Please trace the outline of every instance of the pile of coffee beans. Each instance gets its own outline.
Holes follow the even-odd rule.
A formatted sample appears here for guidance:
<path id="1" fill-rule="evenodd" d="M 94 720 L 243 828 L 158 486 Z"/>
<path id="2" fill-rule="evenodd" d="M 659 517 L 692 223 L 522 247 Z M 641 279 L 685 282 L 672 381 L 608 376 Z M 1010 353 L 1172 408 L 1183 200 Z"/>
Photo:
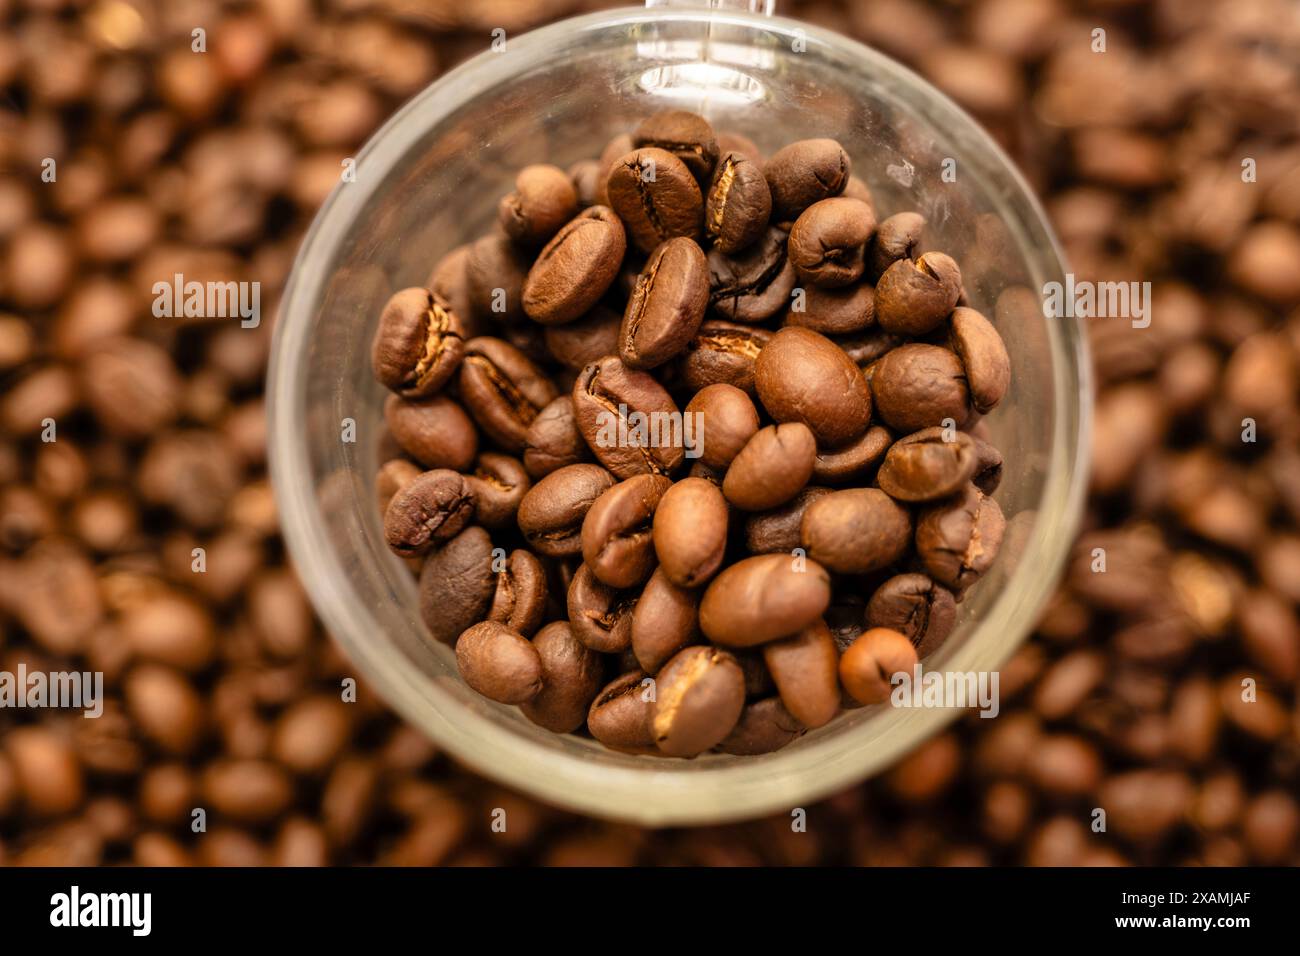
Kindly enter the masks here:
<path id="1" fill-rule="evenodd" d="M 675 109 L 650 116 L 590 161 L 525 167 L 499 204 L 498 230 L 449 253 L 433 268 L 428 288 L 401 289 L 384 306 L 371 350 L 375 377 L 391 391 L 384 409 L 390 437 L 402 454 L 384 463 L 378 481 L 387 544 L 418 571 L 421 612 L 433 639 L 451 645 L 466 684 L 556 733 L 585 732 L 615 750 L 689 758 L 710 750 L 747 755 L 774 751 L 842 710 L 888 699 L 891 675 L 939 648 L 954 626 L 957 604 L 996 558 L 1006 522 L 994 498 L 1003 463 L 980 418 L 1002 400 L 1011 379 L 1009 355 L 993 323 L 965 303 L 960 267 L 949 255 L 924 247 L 925 220 L 913 211 L 878 219 L 870 191 L 834 138 L 798 140 L 765 157 L 747 138 L 715 131 L 703 117 Z"/>

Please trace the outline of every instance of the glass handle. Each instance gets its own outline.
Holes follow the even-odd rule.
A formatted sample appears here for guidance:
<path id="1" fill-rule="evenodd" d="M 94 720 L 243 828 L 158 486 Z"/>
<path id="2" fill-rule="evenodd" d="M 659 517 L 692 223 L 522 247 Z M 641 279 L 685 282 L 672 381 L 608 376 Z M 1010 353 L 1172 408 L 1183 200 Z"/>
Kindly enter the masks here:
<path id="1" fill-rule="evenodd" d="M 702 7 L 721 10 L 741 10 L 767 16 L 774 15 L 776 0 L 645 0 L 646 8 L 669 7 Z"/>

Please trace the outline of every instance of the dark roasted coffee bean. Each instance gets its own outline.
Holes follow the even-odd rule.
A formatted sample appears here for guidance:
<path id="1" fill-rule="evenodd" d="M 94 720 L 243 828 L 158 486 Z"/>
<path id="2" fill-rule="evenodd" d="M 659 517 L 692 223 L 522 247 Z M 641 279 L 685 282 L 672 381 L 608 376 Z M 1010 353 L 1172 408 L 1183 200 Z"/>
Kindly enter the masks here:
<path id="1" fill-rule="evenodd" d="M 468 267 L 471 245 L 465 244 L 453 249 L 436 262 L 426 281 L 427 288 L 435 297 L 444 300 L 460 326 L 459 336 L 466 340 L 480 333 L 476 331 L 482 324 L 474 309 L 469 290 Z"/>
<path id="2" fill-rule="evenodd" d="M 576 379 L 573 390 L 574 411 L 580 432 L 598 460 L 620 479 L 643 473 L 669 474 L 680 465 L 684 457 L 686 437 L 678 410 L 666 390 L 649 373 L 628 369 L 617 356 L 608 356 L 584 369 Z"/>
<path id="3" fill-rule="evenodd" d="M 593 206 L 583 211 L 561 228 L 542 249 L 527 275 L 522 292 L 522 307 L 529 317 L 543 325 L 561 324 L 578 319 L 594 307 L 617 277 L 627 247 L 622 221 L 607 206 Z"/>
<path id="4" fill-rule="evenodd" d="M 702 388 L 692 397 L 684 412 L 685 416 L 699 415 L 697 430 L 702 439 L 699 461 L 708 466 L 726 468 L 759 428 L 759 417 L 752 401 L 745 392 L 731 385 L 720 383 Z"/>
<path id="5" fill-rule="evenodd" d="M 487 435 L 509 452 L 519 453 L 524 450 L 528 428 L 541 410 L 556 397 L 555 387 L 543 371 L 514 346 L 498 338 L 482 337 L 466 342 L 466 353 L 461 365 L 459 382 L 460 394 L 470 414 Z"/>
<path id="6" fill-rule="evenodd" d="M 383 409 L 388 429 L 401 448 L 427 468 L 447 468 L 459 470 L 469 467 L 477 451 L 477 432 L 461 406 L 445 396 L 437 395 L 423 399 L 404 399 L 396 395 L 389 395 Z"/>
<path id="7" fill-rule="evenodd" d="M 532 699 L 521 705 L 521 711 L 531 721 L 555 733 L 570 733 L 582 727 L 592 702 L 600 691 L 604 676 L 603 663 L 599 655 L 585 646 L 576 638 L 567 622 L 557 620 L 544 628 L 531 640 L 541 662 L 542 688 Z"/>
<path id="8" fill-rule="evenodd" d="M 606 186 L 610 204 L 626 226 L 628 235 L 637 247 L 648 254 L 666 240 L 676 237 L 698 238 L 701 234 L 703 203 L 700 188 L 690 169 L 672 153 L 652 146 L 634 150 L 616 161 L 610 171 Z"/>
<path id="9" fill-rule="evenodd" d="M 621 592 L 601 582 L 586 563 L 580 565 L 573 577 L 566 598 L 569 621 L 577 638 L 593 650 L 602 653 L 620 653 L 631 647 L 632 623 L 637 597 L 630 592 Z"/>
<path id="10" fill-rule="evenodd" d="M 834 449 L 819 451 L 814 461 L 813 480 L 832 485 L 866 482 L 872 471 L 880 462 L 893 441 L 893 435 L 882 426 L 872 425 L 860 436 L 847 444 Z"/>
<path id="11" fill-rule="evenodd" d="M 619 355 L 629 368 L 646 369 L 657 367 L 682 352 L 698 331 L 709 302 L 709 272 L 704 253 L 692 239 L 679 237 L 665 242 L 653 252 L 637 279 L 627 304 L 619 334 Z"/>
<path id="12" fill-rule="evenodd" d="M 539 479 L 562 467 L 590 460 L 591 452 L 578 430 L 571 395 L 561 395 L 541 410 L 528 428 L 523 459 L 524 466 L 532 477 Z"/>
<path id="13" fill-rule="evenodd" d="M 1003 340 L 991 323 L 980 313 L 970 308 L 958 307 L 952 312 L 950 341 L 964 368 L 972 406 L 980 413 L 987 413 L 1001 401 L 1010 384 L 1010 360 Z"/>
<path id="14" fill-rule="evenodd" d="M 670 581 L 662 567 L 655 571 L 645 586 L 632 616 L 631 647 L 641 668 L 653 676 L 665 662 L 683 648 L 699 641 L 698 615 L 699 591 L 680 587 Z"/>
<path id="15" fill-rule="evenodd" d="M 776 509 L 751 515 L 745 521 L 745 539 L 747 549 L 753 554 L 784 552 L 789 553 L 802 546 L 801 527 L 803 514 L 811 503 L 830 493 L 832 489 L 814 486 L 804 488 L 791 501 Z"/>
<path id="16" fill-rule="evenodd" d="M 501 199 L 498 209 L 498 220 L 504 232 L 512 239 L 525 245 L 539 246 L 545 243 L 566 223 L 578 213 L 578 200 L 572 181 L 564 171 L 552 165 L 537 164 L 523 168 L 516 177 L 514 191 Z"/>
<path id="17" fill-rule="evenodd" d="M 655 546 L 651 536 L 657 506 L 673 481 L 666 476 L 645 474 L 634 476 L 610 487 L 592 505 L 584 519 L 581 534 L 583 560 L 598 579 L 611 587 L 623 589 L 642 584 L 655 569 Z"/>
<path id="18" fill-rule="evenodd" d="M 766 228 L 771 212 L 771 193 L 758 161 L 741 152 L 727 152 L 719 161 L 705 198 L 705 229 L 715 248 L 727 255 L 736 253 L 757 241 Z"/>
<path id="19" fill-rule="evenodd" d="M 825 335 L 839 335 L 861 331 L 874 323 L 874 288 L 865 282 L 844 288 L 825 288 L 815 285 L 805 287 L 802 302 L 796 297 L 784 321 L 784 325 L 804 327 Z"/>
<path id="20" fill-rule="evenodd" d="M 878 280 L 890 266 L 899 260 L 911 260 L 926 224 L 924 217 L 914 212 L 902 212 L 888 217 L 880 223 L 868 254 L 868 276 L 874 281 Z"/>
<path id="21" fill-rule="evenodd" d="M 545 571 L 537 557 L 530 551 L 518 549 L 511 553 L 503 568 L 495 572 L 496 588 L 487 613 L 488 620 L 497 622 L 526 637 L 532 636 L 541 625 L 546 609 L 548 590 Z"/>
<path id="22" fill-rule="evenodd" d="M 587 728 L 594 738 L 611 748 L 628 751 L 641 751 L 654 746 L 653 714 L 654 684 L 646 684 L 649 679 L 642 671 L 630 671 L 613 680 L 598 693 L 587 714 Z"/>
<path id="23" fill-rule="evenodd" d="M 971 485 L 967 485 L 963 492 L 952 498 L 929 506 L 919 514 L 916 527 L 916 549 L 928 572 L 936 580 L 960 593 L 976 581 L 992 564 L 1000 547 L 1005 527 L 1005 520 L 998 504 Z"/>
<path id="24" fill-rule="evenodd" d="M 520 504 L 532 485 L 528 475 L 518 459 L 498 453 L 484 452 L 479 456 L 473 472 L 466 475 L 466 483 L 473 492 L 476 502 L 475 521 L 489 529 L 514 527 Z"/>
<path id="25" fill-rule="evenodd" d="M 818 333 L 800 327 L 788 327 L 779 331 L 763 349 L 756 360 L 756 387 L 762 405 L 779 423 L 798 422 L 807 426 L 821 445 L 833 447 L 847 443 L 864 432 L 871 416 L 871 392 L 861 371 L 835 343 Z"/>
<path id="26" fill-rule="evenodd" d="M 929 252 L 914 260 L 901 258 L 887 269 L 876 284 L 875 303 L 876 320 L 886 332 L 914 336 L 925 335 L 942 325 L 957 304 L 961 289 L 961 275 L 957 264 L 944 253 Z"/>
<path id="27" fill-rule="evenodd" d="M 619 347 L 619 334 L 622 322 L 621 315 L 603 304 L 598 304 L 590 313 L 572 322 L 557 326 L 547 326 L 544 330 L 544 339 L 548 350 L 555 359 L 570 369 L 579 370 L 607 355 L 617 354 Z"/>
<path id="28" fill-rule="evenodd" d="M 726 550 L 728 523 L 728 508 L 722 493 L 716 485 L 702 478 L 688 477 L 672 485 L 663 495 L 654 514 L 653 543 L 663 574 L 676 585 L 689 588 L 701 586 L 711 579 L 721 565 Z"/>
<path id="29" fill-rule="evenodd" d="M 907 573 L 894 576 L 883 583 L 871 597 L 866 610 L 866 625 L 871 628 L 887 628 L 903 634 L 917 649 L 918 656 L 923 659 L 939 648 L 951 632 L 955 623 L 956 605 L 953 594 L 933 581 L 927 574 Z"/>
<path id="30" fill-rule="evenodd" d="M 717 745 L 730 733 L 739 719 L 745 700 L 744 678 L 740 666 L 731 654 L 713 647 L 696 646 L 683 649 L 663 666 L 656 678 L 656 698 L 653 707 L 652 724 L 655 742 L 660 751 L 670 756 L 693 757 Z"/>
<path id="31" fill-rule="evenodd" d="M 866 573 L 887 567 L 900 559 L 911 544 L 912 520 L 908 511 L 877 488 L 857 488 L 837 491 L 812 503 L 804 513 L 801 529 L 802 539 L 810 557 L 831 570 L 843 573 Z"/>
<path id="32" fill-rule="evenodd" d="M 404 397 L 424 397 L 439 391 L 457 369 L 464 353 L 464 329 L 448 301 L 427 289 L 413 288 L 396 293 L 385 305 L 372 346 L 372 365 L 376 380 Z"/>
<path id="33" fill-rule="evenodd" d="M 451 645 L 462 632 L 483 619 L 496 586 L 495 576 L 492 569 L 492 544 L 487 531 L 475 526 L 467 528 L 428 557 L 421 571 L 419 585 L 421 617 L 437 641 Z"/>
<path id="34" fill-rule="evenodd" d="M 985 495 L 992 495 L 1000 484 L 1002 476 L 1003 458 L 999 450 L 990 443 L 979 439 L 975 439 L 976 469 L 970 481 Z"/>
<path id="35" fill-rule="evenodd" d="M 838 676 L 839 654 L 830 631 L 824 621 L 818 620 L 793 636 L 763 645 L 763 658 L 787 709 L 801 724 L 810 729 L 822 726 L 831 720 L 839 710 L 840 692 Z"/>
<path id="36" fill-rule="evenodd" d="M 460 474 L 446 468 L 423 473 L 408 483 L 394 495 L 385 512 L 384 524 L 385 538 L 390 548 L 398 555 L 409 556 L 420 554 L 436 543 L 447 540 L 459 533 L 473 516 L 475 507 L 474 494 Z"/>
<path id="37" fill-rule="evenodd" d="M 899 632 L 884 628 L 873 628 L 860 635 L 839 659 L 839 680 L 851 697 L 863 705 L 879 704 L 888 700 L 893 688 L 891 681 L 894 674 L 903 673 L 912 676 L 918 660 L 917 653 L 911 642 Z"/>
<path id="38" fill-rule="evenodd" d="M 939 427 L 932 427 L 901 438 L 890 447 L 878 472 L 877 481 L 880 488 L 897 500 L 911 502 L 929 501 L 950 496 L 960 490 L 973 476 L 978 463 L 974 440 L 964 433 Z"/>
<path id="39" fill-rule="evenodd" d="M 678 158 L 700 182 L 707 182 L 719 158 L 719 149 L 713 129 L 704 118 L 696 114 L 680 110 L 666 110 L 650 116 L 639 125 L 632 135 L 635 148 L 653 147 L 670 152 Z"/>
<path id="40" fill-rule="evenodd" d="M 598 497 L 614 484 L 614 477 L 599 465 L 582 463 L 566 466 L 542 478 L 525 495 L 518 508 L 518 526 L 530 546 L 539 553 L 551 557 L 576 556 L 582 551 L 581 533 L 585 516 Z"/>
<path id="41" fill-rule="evenodd" d="M 470 246 L 465 268 L 467 291 L 475 316 L 489 318 L 495 323 L 507 324 L 519 321 L 525 317 L 523 297 L 524 283 L 529 271 L 530 263 L 524 253 L 505 236 L 493 234 L 480 238 Z"/>
<path id="42" fill-rule="evenodd" d="M 779 150 L 767 161 L 764 170 L 772 195 L 772 220 L 777 223 L 792 223 L 803 211 L 816 202 L 842 194 L 850 178 L 850 159 L 839 143 L 831 139 L 810 139 L 795 142 Z"/>
<path id="43" fill-rule="evenodd" d="M 760 428 L 734 459 L 725 476 L 722 489 L 727 501 L 747 511 L 765 511 L 779 506 L 792 499 L 807 483 L 811 475 L 816 451 L 816 440 L 807 426 L 797 421 Z"/>
<path id="44" fill-rule="evenodd" d="M 744 559 L 724 569 L 709 585 L 700 604 L 700 628 L 711 641 L 731 646 L 748 647 L 797 633 L 819 618 L 830 602 L 830 576 L 820 564 L 802 557 L 774 554 Z"/>
<path id="45" fill-rule="evenodd" d="M 963 368 L 956 354 L 945 348 L 923 344 L 907 344 L 891 350 L 876 363 L 871 385 L 875 411 L 886 424 L 900 433 L 909 434 L 930 427 L 963 424 L 969 412 L 969 395 Z"/>
<path id="46" fill-rule="evenodd" d="M 769 227 L 758 240 L 734 254 L 726 254 L 716 247 L 708 255 L 712 308 L 723 318 L 744 323 L 762 322 L 777 314 L 787 306 L 797 280 L 796 274 L 786 255 L 787 232 Z"/>
<path id="47" fill-rule="evenodd" d="M 807 732 L 789 712 L 779 697 L 770 697 L 746 705 L 734 729 L 715 749 L 722 753 L 740 756 L 749 756 L 775 752 Z"/>
<path id="48" fill-rule="evenodd" d="M 535 698 L 542 688 L 542 667 L 539 653 L 527 639 L 502 624 L 492 621 L 484 621 L 466 630 L 456 641 L 456 658 L 460 674 L 471 688 L 489 699 L 507 704 L 519 704 Z"/>
<path id="49" fill-rule="evenodd" d="M 757 356 L 773 335 L 769 330 L 731 323 L 711 320 L 703 323 L 697 335 L 687 346 L 687 352 L 681 363 L 681 376 L 685 385 L 697 391 L 716 384 L 727 384 L 752 395 L 754 391 L 754 373 Z"/>
<path id="50" fill-rule="evenodd" d="M 865 248 L 875 229 L 875 217 L 870 205 L 859 200 L 840 196 L 814 203 L 799 216 L 789 234 L 788 257 L 802 280 L 818 286 L 832 288 L 848 286 L 861 277 L 864 267 Z"/>
<path id="51" fill-rule="evenodd" d="M 905 339 L 874 327 L 858 333 L 836 337 L 835 341 L 856 365 L 864 369 L 870 366 L 891 350 L 904 343 Z"/>

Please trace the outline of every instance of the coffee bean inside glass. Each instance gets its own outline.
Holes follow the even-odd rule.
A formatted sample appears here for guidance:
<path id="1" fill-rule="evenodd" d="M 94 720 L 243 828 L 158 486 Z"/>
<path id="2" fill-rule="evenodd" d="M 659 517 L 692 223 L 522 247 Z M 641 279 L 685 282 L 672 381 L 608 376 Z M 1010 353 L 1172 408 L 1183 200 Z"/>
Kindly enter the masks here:
<path id="1" fill-rule="evenodd" d="M 876 53 L 808 25 L 741 12 L 675 8 L 595 14 L 516 38 L 453 72 L 399 113 L 357 158 L 354 181 L 340 183 L 301 252 L 282 308 L 272 380 L 274 478 L 291 548 L 318 609 L 374 691 L 471 766 L 558 805 L 647 824 L 705 822 L 794 808 L 888 765 L 962 710 L 892 702 L 879 681 L 921 656 L 924 669 L 974 675 L 996 673 L 1050 592 L 1079 516 L 1088 384 L 1079 326 L 1043 315 L 1041 289 L 1064 272 L 1038 206 L 1007 161 L 967 116 L 909 72 Z M 676 443 L 648 447 L 634 439 L 639 421 L 677 422 Z M 495 324 L 455 333 L 458 307 Z M 803 383 L 837 382 L 837 401 Z M 497 281 L 445 284 L 456 271 Z M 688 435 L 686 410 L 704 420 L 703 434 Z M 377 348 L 381 317 L 398 332 Z M 379 509 L 406 495 L 393 522 Z"/>

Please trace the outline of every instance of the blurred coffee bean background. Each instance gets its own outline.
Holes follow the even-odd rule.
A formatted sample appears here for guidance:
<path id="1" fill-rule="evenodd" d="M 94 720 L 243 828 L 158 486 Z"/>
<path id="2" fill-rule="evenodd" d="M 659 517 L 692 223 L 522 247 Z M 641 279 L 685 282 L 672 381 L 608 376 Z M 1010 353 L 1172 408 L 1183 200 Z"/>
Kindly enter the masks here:
<path id="1" fill-rule="evenodd" d="M 284 555 L 266 469 L 263 381 L 277 299 L 298 241 L 349 156 L 399 104 L 492 39 L 605 4 L 533 0 L 0 0 L 0 671 L 102 670 L 107 698 L 99 720 L 65 710 L 0 710 L 0 864 L 997 864 L 1300 864 L 1300 445 L 1300 8 L 1294 0 L 869 0 L 779 3 L 782 12 L 862 39 L 912 66 L 986 123 L 1040 193 L 1078 279 L 1153 283 L 1151 326 L 1114 318 L 1090 323 L 1099 390 L 1090 503 L 1073 565 L 1037 632 L 1002 672 L 1002 716 L 963 719 L 880 777 L 807 809 L 807 832 L 793 832 L 789 816 L 696 830 L 646 831 L 548 809 L 458 767 L 362 687 L 355 705 L 339 700 L 349 667 L 322 632 Z M 152 285 L 179 272 L 188 280 L 261 282 L 263 323 L 155 318 Z M 192 808 L 206 809 L 206 833 L 191 832 Z M 1106 549 L 1107 574 L 1091 573 L 1095 548 Z M 207 53 L 191 51 L 194 28 L 206 30 Z M 506 810 L 506 832 L 491 832 L 495 809 Z M 1091 829 L 1096 807 L 1107 811 L 1106 832 Z M 206 573 L 193 573 L 194 549 L 204 548 Z M 1256 442 L 1242 442 L 1245 418 L 1256 422 Z"/>

